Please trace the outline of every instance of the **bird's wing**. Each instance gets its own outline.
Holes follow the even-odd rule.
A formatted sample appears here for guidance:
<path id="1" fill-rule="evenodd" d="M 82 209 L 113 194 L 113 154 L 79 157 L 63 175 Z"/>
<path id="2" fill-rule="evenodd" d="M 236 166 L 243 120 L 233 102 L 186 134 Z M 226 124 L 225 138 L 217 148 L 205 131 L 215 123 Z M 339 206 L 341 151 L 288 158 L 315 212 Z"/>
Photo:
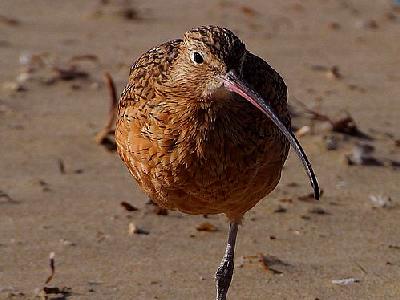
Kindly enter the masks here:
<path id="1" fill-rule="evenodd" d="M 251 53 L 247 52 L 242 67 L 242 76 L 245 80 L 273 109 L 279 118 L 286 127 L 290 128 L 290 117 L 287 106 L 287 88 L 285 83 L 282 78 L 269 64 L 259 57 Z"/>
<path id="2" fill-rule="evenodd" d="M 118 107 L 118 117 L 116 127 L 115 136 L 118 152 L 134 177 L 138 180 L 144 180 L 147 178 L 139 178 L 137 170 L 152 165 L 150 161 L 146 164 L 142 164 L 142 161 L 150 160 L 157 154 L 158 150 L 157 135 L 162 133 L 161 129 L 155 130 L 162 127 L 157 124 L 165 120 L 158 119 L 153 113 L 153 109 L 156 109 L 158 99 L 156 93 L 156 87 L 168 73 L 171 65 L 177 57 L 181 40 L 174 40 L 161 45 L 150 50 L 145 53 L 132 65 L 128 83 L 121 95 Z M 143 171 L 145 174 L 148 170 Z"/>

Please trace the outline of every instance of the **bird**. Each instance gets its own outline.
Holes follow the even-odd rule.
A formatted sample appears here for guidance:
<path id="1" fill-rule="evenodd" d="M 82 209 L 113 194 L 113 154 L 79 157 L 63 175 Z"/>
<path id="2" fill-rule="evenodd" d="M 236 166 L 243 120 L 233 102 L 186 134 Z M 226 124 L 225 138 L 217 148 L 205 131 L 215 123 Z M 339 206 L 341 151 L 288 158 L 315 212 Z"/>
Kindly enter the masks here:
<path id="1" fill-rule="evenodd" d="M 245 44 L 229 29 L 214 25 L 204 25 L 185 32 L 182 38 L 166 42 L 145 52 L 131 66 L 127 85 L 121 94 L 118 106 L 115 138 L 119 155 L 143 192 L 160 207 L 194 215 L 225 214 L 230 224 L 225 253 L 215 275 L 217 300 L 226 299 L 234 271 L 234 252 L 238 229 L 244 214 L 276 188 L 291 145 L 302 162 L 311 182 L 315 198 L 319 200 L 319 187 L 315 173 L 303 149 L 291 130 L 291 120 L 287 102 L 287 87 L 282 77 L 266 61 L 247 50 Z"/>

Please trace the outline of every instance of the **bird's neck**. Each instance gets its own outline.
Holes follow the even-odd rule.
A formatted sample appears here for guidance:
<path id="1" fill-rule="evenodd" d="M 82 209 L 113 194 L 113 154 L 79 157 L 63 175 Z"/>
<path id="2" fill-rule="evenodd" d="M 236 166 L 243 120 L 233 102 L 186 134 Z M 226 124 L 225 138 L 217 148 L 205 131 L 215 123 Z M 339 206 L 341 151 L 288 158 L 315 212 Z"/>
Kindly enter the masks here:
<path id="1" fill-rule="evenodd" d="M 213 152 L 215 147 L 220 148 L 225 143 L 232 140 L 230 135 L 241 130 L 238 117 L 243 110 L 242 103 L 230 98 L 217 98 L 201 101 L 189 101 L 186 103 L 180 103 L 179 120 L 179 128 L 181 128 L 181 138 L 182 146 L 188 147 L 201 158 L 206 158 L 209 152 Z"/>

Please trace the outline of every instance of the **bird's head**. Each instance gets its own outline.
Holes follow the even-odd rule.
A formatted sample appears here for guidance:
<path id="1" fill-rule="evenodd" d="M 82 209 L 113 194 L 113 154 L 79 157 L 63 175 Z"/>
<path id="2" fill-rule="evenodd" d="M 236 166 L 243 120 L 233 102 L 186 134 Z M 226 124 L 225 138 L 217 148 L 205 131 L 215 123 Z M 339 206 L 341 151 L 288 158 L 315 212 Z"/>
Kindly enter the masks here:
<path id="1" fill-rule="evenodd" d="M 216 26 L 205 26 L 193 29 L 185 33 L 182 46 L 181 56 L 186 62 L 185 64 L 186 68 L 184 71 L 190 82 L 194 82 L 201 91 L 202 100 L 213 98 L 213 93 L 219 93 L 224 84 L 224 78 L 229 72 L 237 74 L 241 74 L 242 67 L 247 51 L 244 44 L 234 33 L 227 29 Z"/>

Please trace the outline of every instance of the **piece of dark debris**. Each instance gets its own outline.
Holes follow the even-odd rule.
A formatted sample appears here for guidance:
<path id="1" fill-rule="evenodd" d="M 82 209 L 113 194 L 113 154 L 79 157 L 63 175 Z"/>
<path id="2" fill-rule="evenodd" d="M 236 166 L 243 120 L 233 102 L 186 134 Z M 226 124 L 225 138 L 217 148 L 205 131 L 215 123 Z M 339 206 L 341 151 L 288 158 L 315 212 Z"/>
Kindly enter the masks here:
<path id="1" fill-rule="evenodd" d="M 245 15 L 250 16 L 248 17 L 253 17 L 257 15 L 257 14 L 256 10 L 251 7 L 246 5 L 242 5 L 241 7 L 240 5 L 240 11 Z"/>
<path id="2" fill-rule="evenodd" d="M 278 265 L 286 267 L 291 265 L 289 264 L 284 262 L 278 258 L 274 256 L 264 255 L 261 252 L 259 255 L 259 263 L 260 261 L 265 271 L 270 271 L 275 274 L 280 274 L 284 273 L 275 269 L 271 268 L 271 266 Z"/>
<path id="3" fill-rule="evenodd" d="M 50 185 L 47 182 L 43 180 L 39 180 L 38 183 L 40 187 L 41 187 L 43 192 L 47 192 L 51 191 Z"/>
<path id="4" fill-rule="evenodd" d="M 21 297 L 27 296 L 22 292 L 13 287 L 0 287 L 0 298 L 3 299 L 18 299 Z M 3 297 L 5 298 L 2 298 Z"/>
<path id="5" fill-rule="evenodd" d="M 313 193 L 309 193 L 309 194 L 298 196 L 298 200 L 305 202 L 315 203 L 314 202 L 316 201 L 314 197 L 314 194 Z M 320 197 L 322 197 L 324 193 L 324 190 L 321 189 L 320 192 Z"/>
<path id="6" fill-rule="evenodd" d="M 367 20 L 362 23 L 362 26 L 367 29 L 378 29 L 379 27 L 378 22 L 376 20 L 372 19 L 368 20 Z"/>
<path id="7" fill-rule="evenodd" d="M 127 202 L 123 201 L 120 204 L 125 210 L 131 212 L 140 210 L 138 208 L 134 206 Z"/>
<path id="8" fill-rule="evenodd" d="M 199 231 L 213 232 L 218 231 L 217 227 L 214 225 L 208 222 L 203 222 L 196 226 L 196 230 Z"/>
<path id="9" fill-rule="evenodd" d="M 287 212 L 287 208 L 280 205 L 279 204 L 278 209 L 277 207 L 274 211 L 274 213 L 283 213 Z"/>
<path id="10" fill-rule="evenodd" d="M 357 91 L 361 93 L 365 93 L 366 91 L 366 89 L 355 84 L 348 84 L 347 86 L 350 90 L 355 91 Z"/>
<path id="11" fill-rule="evenodd" d="M 322 215 L 329 215 L 331 214 L 324 209 L 319 207 L 313 207 L 315 208 L 311 208 L 309 211 L 309 213 L 313 214 Z"/>
<path id="12" fill-rule="evenodd" d="M 78 67 L 74 65 L 71 65 L 65 68 L 60 67 L 56 66 L 52 68 L 56 74 L 55 79 L 57 79 L 65 81 L 70 81 L 78 79 L 85 79 L 89 77 L 89 73 L 86 72 L 78 69 Z"/>
<path id="13" fill-rule="evenodd" d="M 65 174 L 65 165 L 63 160 L 62 159 L 58 159 L 58 167 L 60 174 Z"/>
<path id="14" fill-rule="evenodd" d="M 110 238 L 110 235 L 107 234 L 101 231 L 97 231 L 96 234 L 96 240 L 99 244 L 100 243 Z"/>
<path id="15" fill-rule="evenodd" d="M 12 92 L 25 92 L 28 90 L 26 86 L 21 83 L 14 81 L 5 81 L 4 83 L 3 81 L 2 87 L 4 90 Z"/>
<path id="16" fill-rule="evenodd" d="M 137 9 L 130 7 L 125 7 L 127 8 L 123 8 L 118 11 L 117 14 L 124 19 L 127 20 L 131 21 L 136 20 L 140 20 L 140 15 Z"/>
<path id="17" fill-rule="evenodd" d="M 45 300 L 49 299 L 49 296 L 53 297 L 53 296 L 57 297 L 51 299 L 65 299 L 70 296 L 72 295 L 72 289 L 68 287 L 58 288 L 60 287 L 51 287 L 47 285 L 52 281 L 54 277 L 56 269 L 55 266 L 55 256 L 54 252 L 51 252 L 49 256 L 50 275 L 49 275 L 44 284 L 44 287 L 38 292 L 37 296 L 41 299 L 45 299 Z"/>
<path id="18" fill-rule="evenodd" d="M 2 15 L 0 15 L 0 23 L 3 24 L 9 25 L 12 26 L 17 26 L 21 24 L 22 23 L 18 20 L 14 18 L 9 17 Z"/>
<path id="19" fill-rule="evenodd" d="M 340 71 L 338 66 L 334 65 L 336 66 L 333 66 L 329 69 L 327 73 L 327 77 L 331 79 L 342 79 L 343 77 L 343 76 Z"/>
<path id="20" fill-rule="evenodd" d="M 18 204 L 19 202 L 15 200 L 10 196 L 6 193 L 4 191 L 0 190 L 0 204 L 6 204 L 4 203 L 14 204 Z"/>
<path id="21" fill-rule="evenodd" d="M 343 117 L 333 121 L 331 120 L 330 122 L 332 126 L 332 131 L 356 137 L 367 139 L 371 139 L 369 136 L 359 130 L 352 116 L 351 116 L 347 113 L 346 112 L 346 116 Z"/>
<path id="22" fill-rule="evenodd" d="M 346 155 L 346 161 L 349 166 L 384 166 L 384 162 L 381 161 L 374 157 L 373 155 L 375 148 L 374 146 L 366 143 L 357 143 L 352 149 L 351 153 Z"/>
<path id="23" fill-rule="evenodd" d="M 154 206 L 153 211 L 156 215 L 163 216 L 169 215 L 168 214 L 168 210 L 164 208 L 162 208 L 158 206 Z"/>
<path id="24" fill-rule="evenodd" d="M 399 245 L 395 245 L 392 244 L 388 245 L 388 248 L 391 249 L 400 250 L 400 246 Z"/>
<path id="25" fill-rule="evenodd" d="M 315 64 L 317 65 L 312 65 L 310 66 L 311 70 L 320 72 L 324 72 L 329 79 L 339 79 L 343 78 L 338 66 L 337 65 L 329 66 L 321 65 Z"/>
<path id="26" fill-rule="evenodd" d="M 396 161 L 390 160 L 389 162 L 390 166 L 392 166 L 395 170 L 400 168 L 400 161 Z"/>
<path id="27" fill-rule="evenodd" d="M 54 299 L 65 299 L 68 297 L 72 296 L 72 288 L 68 287 L 61 287 L 63 288 L 55 287 L 44 287 L 42 291 L 44 293 L 40 294 L 39 293 L 39 297 L 48 300 L 50 295 L 54 296 L 58 296 L 55 298 L 51 298 Z"/>
<path id="28" fill-rule="evenodd" d="M 75 247 L 76 245 L 77 244 L 69 240 L 65 239 L 61 238 L 63 239 L 60 239 L 60 243 L 64 246 L 66 246 Z"/>
<path id="29" fill-rule="evenodd" d="M 266 272 L 270 272 L 275 275 L 279 275 L 283 273 L 283 272 L 271 267 L 276 265 L 285 267 L 290 266 L 290 265 L 286 263 L 274 256 L 263 255 L 262 253 L 257 254 L 259 255 L 242 256 L 240 265 L 243 267 L 243 266 L 248 264 L 251 265 L 255 263 L 261 264 L 261 265 Z"/>
<path id="30" fill-rule="evenodd" d="M 328 28 L 332 29 L 333 30 L 337 30 L 341 29 L 341 24 L 337 22 L 333 21 L 328 23 Z"/>
<path id="31" fill-rule="evenodd" d="M 293 202 L 292 198 L 283 198 L 278 200 L 280 201 L 278 202 L 285 203 L 293 203 Z"/>
<path id="32" fill-rule="evenodd" d="M 159 206 L 153 201 L 149 198 L 148 197 L 148 202 L 147 200 L 146 205 L 148 205 L 152 206 L 152 212 L 157 215 L 164 216 L 168 215 L 168 210 Z"/>
<path id="33" fill-rule="evenodd" d="M 334 135 L 326 135 L 325 137 L 324 135 L 324 140 L 325 146 L 328 151 L 337 150 L 338 148 L 338 141 L 336 136 Z"/>

